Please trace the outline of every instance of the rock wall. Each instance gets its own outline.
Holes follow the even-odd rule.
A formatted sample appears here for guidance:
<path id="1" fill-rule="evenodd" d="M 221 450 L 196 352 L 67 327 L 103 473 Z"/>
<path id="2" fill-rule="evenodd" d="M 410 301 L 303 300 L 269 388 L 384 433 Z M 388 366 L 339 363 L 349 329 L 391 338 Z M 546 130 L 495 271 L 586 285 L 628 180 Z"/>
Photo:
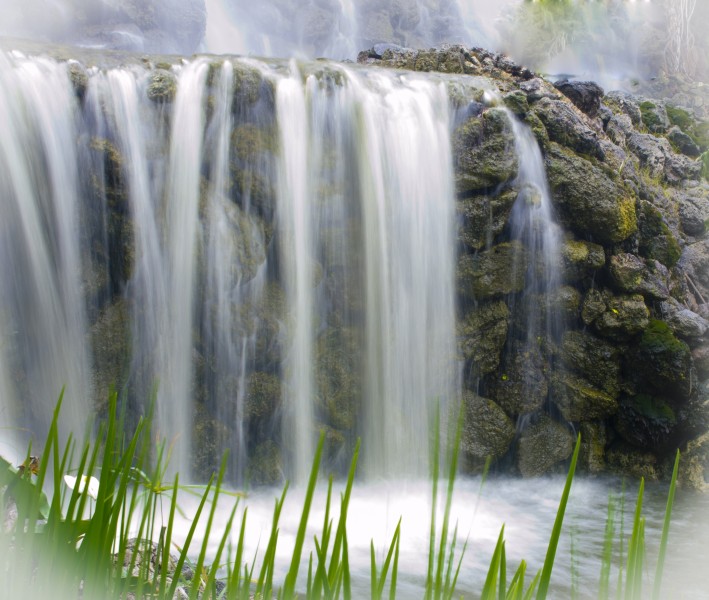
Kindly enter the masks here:
<path id="1" fill-rule="evenodd" d="M 498 54 L 454 46 L 424 52 L 381 46 L 359 54 L 360 64 L 490 77 L 502 102 L 533 130 L 542 149 L 557 218 L 566 232 L 560 256 L 563 284 L 551 292 L 555 313 L 564 319 L 563 333 L 556 339 L 541 339 L 539 351 L 515 351 L 527 325 L 515 321 L 514 308 L 526 282 L 512 266 L 526 250 L 510 238 L 509 215 L 519 190 L 514 188 L 517 168 L 509 132 L 494 102 L 483 105 L 468 98 L 460 98 L 462 118 L 453 135 L 459 213 L 459 348 L 465 364 L 465 425 L 463 445 L 470 470 L 480 469 L 489 455 L 498 466 L 530 476 L 564 468 L 576 432 L 582 432 L 582 468 L 590 473 L 611 472 L 640 475 L 653 480 L 667 475 L 677 447 L 684 451 L 683 480 L 702 488 L 707 472 L 709 409 L 708 337 L 709 333 L 709 185 L 707 181 L 707 123 L 695 118 L 694 107 L 617 92 L 606 93 L 592 82 L 563 81 L 553 85 Z M 543 301 L 532 318 L 544 320 Z"/>

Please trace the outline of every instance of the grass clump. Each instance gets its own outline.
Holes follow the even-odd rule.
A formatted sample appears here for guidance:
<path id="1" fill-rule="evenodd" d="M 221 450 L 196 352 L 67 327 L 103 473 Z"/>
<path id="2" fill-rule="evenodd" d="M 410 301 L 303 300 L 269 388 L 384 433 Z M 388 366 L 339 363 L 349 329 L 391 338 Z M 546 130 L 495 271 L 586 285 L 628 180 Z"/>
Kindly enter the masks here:
<path id="1" fill-rule="evenodd" d="M 168 454 L 164 445 L 152 447 L 150 419 L 140 421 L 133 436 L 124 436 L 123 420 L 117 416 L 116 395 L 111 396 L 108 422 L 100 428 L 95 440 L 78 446 L 72 438 L 60 446 L 57 427 L 61 396 L 40 459 L 31 456 L 31 448 L 23 465 L 17 469 L 3 459 L 0 463 L 0 489 L 4 489 L 4 506 L 15 505 L 17 513 L 14 522 L 0 532 L 0 575 L 6 597 L 67 598 L 97 599 L 118 598 L 171 599 L 177 597 L 237 600 L 276 598 L 345 599 L 353 598 L 347 530 L 347 519 L 360 450 L 357 442 L 340 500 L 339 517 L 332 518 L 333 477 L 328 478 L 324 517 L 320 533 L 313 536 L 314 550 L 304 559 L 308 523 L 321 468 L 325 435 L 321 432 L 304 497 L 299 525 L 290 555 L 290 564 L 283 582 L 276 581 L 276 551 L 279 541 L 279 524 L 289 484 L 275 500 L 270 534 L 261 557 L 245 557 L 245 537 L 248 509 L 244 509 L 240 525 L 235 522 L 241 495 L 223 489 L 227 455 L 206 486 L 195 488 L 181 485 L 177 474 L 171 483 L 164 483 Z M 648 589 L 646 582 L 645 522 L 642 513 L 644 482 L 640 484 L 629 541 L 625 542 L 622 502 L 609 501 L 598 590 L 599 599 L 610 598 L 613 560 L 619 553 L 616 598 L 660 598 L 680 453 L 676 454 L 654 580 Z M 463 420 L 458 416 L 447 457 L 443 518 L 439 525 L 437 518 L 441 457 L 438 415 L 432 454 L 432 492 L 428 567 L 422 595 L 425 600 L 447 600 L 460 597 L 457 588 L 468 541 L 459 546 L 458 527 L 450 522 Z M 510 578 L 503 524 L 479 598 L 487 600 L 544 600 L 550 593 L 553 569 L 581 444 L 578 436 L 542 568 L 527 582 L 527 563 L 522 560 Z M 377 564 L 373 540 L 370 546 L 370 596 L 377 599 L 396 599 L 402 528 L 399 520 L 381 565 Z M 183 546 L 177 548 L 173 540 L 179 493 L 197 493 L 200 501 Z M 224 532 L 212 532 L 218 499 L 233 501 Z M 199 523 L 204 527 L 201 545 L 193 544 Z M 68 497 L 63 484 L 68 473 L 73 486 Z M 170 499 L 168 515 L 163 514 L 163 496 Z M 208 561 L 208 544 L 216 541 L 216 550 Z M 192 576 L 183 575 L 184 566 L 189 565 Z M 307 576 L 301 577 L 304 564 Z"/>

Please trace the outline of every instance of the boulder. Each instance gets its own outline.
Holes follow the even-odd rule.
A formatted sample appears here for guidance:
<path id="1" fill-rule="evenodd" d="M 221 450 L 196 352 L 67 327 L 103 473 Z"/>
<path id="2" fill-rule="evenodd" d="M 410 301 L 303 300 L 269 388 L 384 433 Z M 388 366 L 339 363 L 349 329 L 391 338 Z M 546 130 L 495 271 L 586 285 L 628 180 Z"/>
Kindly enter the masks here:
<path id="1" fill-rule="evenodd" d="M 709 321 L 681 304 L 673 298 L 669 298 L 660 304 L 660 312 L 664 321 L 666 322 L 674 334 L 682 338 L 701 338 L 709 329 Z"/>
<path id="2" fill-rule="evenodd" d="M 663 103 L 649 100 L 644 100 L 640 102 L 639 107 L 641 114 L 641 118 L 642 122 L 648 130 L 652 133 L 662 134 L 667 132 L 671 124 Z"/>
<path id="3" fill-rule="evenodd" d="M 551 399 L 560 411 L 564 419 L 569 422 L 577 422 L 608 418 L 617 412 L 618 404 L 614 397 L 590 384 L 586 379 L 562 370 L 556 370 L 551 378 Z"/>
<path id="4" fill-rule="evenodd" d="M 639 106 L 640 102 L 638 98 L 628 93 L 620 91 L 611 91 L 604 97 L 604 103 L 612 109 L 615 114 L 624 114 L 628 116 L 635 127 L 640 126 L 642 119 L 642 114 Z"/>
<path id="5" fill-rule="evenodd" d="M 457 210 L 459 218 L 459 240 L 472 250 L 479 250 L 491 244 L 494 239 L 502 233 L 508 221 L 513 206 L 517 197 L 517 192 L 513 189 L 509 189 L 497 194 L 477 195 L 457 201 Z"/>
<path id="6" fill-rule="evenodd" d="M 461 441 L 461 449 L 466 454 L 473 464 L 483 464 L 489 456 L 493 461 L 505 455 L 508 451 L 515 435 L 515 426 L 513 422 L 497 404 L 491 400 L 476 395 L 471 392 L 465 392 L 463 399 L 464 420 Z"/>
<path id="7" fill-rule="evenodd" d="M 519 241 L 514 241 L 496 245 L 489 250 L 480 252 L 476 254 L 466 254 L 461 256 L 458 262 L 457 273 L 458 291 L 466 299 L 480 301 L 522 291 L 524 288 L 527 269 L 527 251 Z"/>
<path id="8" fill-rule="evenodd" d="M 643 331 L 649 324 L 649 310 L 640 294 L 632 295 L 613 296 L 610 292 L 591 289 L 587 294 L 583 303 L 581 315 L 584 323 L 591 326 L 600 335 L 615 341 L 622 341 L 629 340 Z"/>
<path id="9" fill-rule="evenodd" d="M 613 398 L 617 398 L 620 392 L 620 351 L 617 346 L 599 338 L 586 331 L 576 331 L 570 330 L 563 333 L 560 348 L 560 358 L 565 367 L 583 376 L 587 381 Z"/>
<path id="10" fill-rule="evenodd" d="M 700 149 L 691 137 L 684 132 L 677 126 L 673 126 L 667 133 L 667 137 L 671 143 L 677 150 L 679 152 L 687 156 L 695 158 L 702 154 Z"/>
<path id="11" fill-rule="evenodd" d="M 545 374 L 547 366 L 541 352 L 537 346 L 526 349 L 515 349 L 508 351 L 498 372 L 493 374 L 488 384 L 489 395 L 503 408 L 508 415 L 514 417 L 538 411 L 546 402 L 548 394 L 548 384 Z"/>
<path id="12" fill-rule="evenodd" d="M 604 95 L 604 91 L 599 85 L 591 81 L 564 80 L 555 82 L 554 86 L 572 101 L 576 107 L 586 114 L 591 117 L 596 117 L 600 108 L 601 99 Z"/>
<path id="13" fill-rule="evenodd" d="M 602 246 L 588 241 L 567 239 L 563 243 L 561 250 L 561 255 L 562 277 L 564 281 L 573 282 L 580 281 L 592 276 L 599 269 L 605 266 L 605 253 Z"/>
<path id="14" fill-rule="evenodd" d="M 652 453 L 637 448 L 624 442 L 619 442 L 612 445 L 606 452 L 606 463 L 611 471 L 616 473 L 624 477 L 630 476 L 638 479 L 642 477 L 649 482 L 659 480 L 659 467 L 657 457 Z"/>
<path id="15" fill-rule="evenodd" d="M 574 439 L 566 426 L 554 421 L 549 417 L 545 415 L 525 429 L 520 436 L 517 455 L 517 465 L 522 477 L 536 477 L 547 473 L 557 464 L 568 459 L 572 455 Z"/>
<path id="16" fill-rule="evenodd" d="M 458 325 L 458 342 L 461 353 L 468 366 L 466 374 L 476 377 L 494 372 L 500 367 L 500 355 L 507 338 L 509 319 L 509 309 L 504 301 L 498 301 L 487 304 L 483 304 L 466 313 Z"/>
<path id="17" fill-rule="evenodd" d="M 669 297 L 670 274 L 667 268 L 658 261 L 650 259 L 646 260 L 632 254 L 621 253 L 611 257 L 609 271 L 613 284 L 620 292 L 632 294 L 639 293 L 651 298 L 663 300 Z"/>
<path id="18" fill-rule="evenodd" d="M 603 160 L 604 154 L 595 131 L 586 123 L 568 103 L 558 99 L 542 98 L 532 108 L 544 124 L 551 140 L 572 149 L 578 153 L 588 155 Z"/>
<path id="19" fill-rule="evenodd" d="M 644 394 L 621 398 L 619 409 L 613 421 L 615 429 L 626 442 L 641 449 L 651 451 L 660 451 L 668 449 L 674 442 L 677 419 L 675 412 L 667 402 L 661 398 Z"/>
<path id="20" fill-rule="evenodd" d="M 627 370 L 625 377 L 636 384 L 638 390 L 644 390 L 651 394 L 660 394 L 670 399 L 685 400 L 689 398 L 696 384 L 696 378 L 690 349 L 686 343 L 675 336 L 666 322 L 654 319 L 650 321 L 637 344 L 628 353 Z"/>
<path id="21" fill-rule="evenodd" d="M 570 228 L 583 237 L 589 237 L 601 243 L 615 243 L 626 239 L 638 230 L 634 195 L 622 184 L 617 183 L 598 167 L 553 143 L 549 147 L 546 159 L 548 177 L 554 203 L 560 213 L 561 218 Z"/>
<path id="22" fill-rule="evenodd" d="M 655 259 L 671 269 L 676 264 L 682 254 L 679 242 L 663 218 L 662 213 L 648 201 L 640 200 L 637 212 L 639 237 L 638 251 L 641 256 L 650 259 Z"/>
<path id="23" fill-rule="evenodd" d="M 607 434 L 605 425 L 601 422 L 594 421 L 580 423 L 581 445 L 578 461 L 578 467 L 582 470 L 592 474 L 598 474 L 606 470 L 605 455 L 605 447 L 607 443 Z"/>
<path id="24" fill-rule="evenodd" d="M 493 189 L 500 184 L 514 179 L 517 175 L 518 161 L 515 151 L 514 135 L 507 115 L 502 109 L 492 108 L 487 110 L 479 117 L 472 117 L 456 128 L 453 134 L 453 158 L 457 192 L 463 194 Z"/>

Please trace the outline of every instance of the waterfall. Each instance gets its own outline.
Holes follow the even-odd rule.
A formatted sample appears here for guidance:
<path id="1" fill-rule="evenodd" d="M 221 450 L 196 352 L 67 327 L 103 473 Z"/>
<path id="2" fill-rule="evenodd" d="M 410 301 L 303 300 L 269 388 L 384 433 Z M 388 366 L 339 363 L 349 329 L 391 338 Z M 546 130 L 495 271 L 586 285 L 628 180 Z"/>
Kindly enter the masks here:
<path id="1" fill-rule="evenodd" d="M 0 389 L 3 393 L 0 418 L 2 428 L 24 428 L 25 432 L 42 436 L 48 427 L 59 392 L 66 385 L 62 430 L 65 437 L 70 431 L 81 434 L 91 395 L 90 361 L 85 342 L 86 326 L 86 307 L 83 291 L 85 264 L 82 258 L 81 212 L 75 138 L 79 126 L 74 98 L 67 74 L 67 65 L 48 60 L 0 55 L 0 109 L 4 122 L 3 136 L 0 140 L 0 199 L 3 217 L 0 226 L 0 326 L 2 363 Z M 23 447 L 15 450 L 21 455 L 26 451 Z M 19 438 L 27 438 L 22 432 L 16 432 Z"/>
<path id="2" fill-rule="evenodd" d="M 455 355 L 454 216 L 449 104 L 445 84 L 427 76 L 357 69 L 324 63 L 279 65 L 246 59 L 211 64 L 205 59 L 153 69 L 140 65 L 78 72 L 48 59 L 3 58 L 0 102 L 14 124 L 2 141 L 0 178 L 7 215 L 2 225 L 3 285 L 0 327 L 2 427 L 26 426 L 37 420 L 37 434 L 46 426 L 56 394 L 67 383 L 68 429 L 80 430 L 92 412 L 102 413 L 109 385 L 115 385 L 133 417 L 149 412 L 153 399 L 156 434 L 169 443 L 173 468 L 189 479 L 192 467 L 210 468 L 226 448 L 232 452 L 230 479 L 254 478 L 263 461 L 299 482 L 307 476 L 319 429 L 328 431 L 329 461 L 340 466 L 357 436 L 364 436 L 364 467 L 370 477 L 425 473 L 428 462 L 431 416 L 436 405 L 451 406 L 460 395 Z M 50 84 L 57 102 L 45 102 Z"/>
<path id="3" fill-rule="evenodd" d="M 510 355 L 524 361 L 526 370 L 541 372 L 545 364 L 550 365 L 553 343 L 559 339 L 564 326 L 562 317 L 559 313 L 558 302 L 553 301 L 553 293 L 561 283 L 560 261 L 561 253 L 562 231 L 555 219 L 543 158 L 537 140 L 529 127 L 519 121 L 510 111 L 506 110 L 514 134 L 515 148 L 519 163 L 519 169 L 515 184 L 519 192 L 510 216 L 511 238 L 522 242 L 525 250 L 525 262 L 516 261 L 514 269 L 525 269 L 525 288 L 520 297 L 511 302 L 510 311 L 525 331 L 513 331 L 508 348 Z M 534 392 L 530 387 L 535 385 L 524 376 L 525 395 L 531 397 Z"/>

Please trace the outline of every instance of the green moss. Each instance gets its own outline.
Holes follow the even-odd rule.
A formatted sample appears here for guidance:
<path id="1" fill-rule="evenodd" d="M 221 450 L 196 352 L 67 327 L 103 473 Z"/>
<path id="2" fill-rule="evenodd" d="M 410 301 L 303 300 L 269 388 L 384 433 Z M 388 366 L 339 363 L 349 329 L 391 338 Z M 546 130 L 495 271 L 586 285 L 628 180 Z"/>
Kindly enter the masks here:
<path id="1" fill-rule="evenodd" d="M 681 108 L 670 105 L 666 105 L 666 111 L 669 119 L 672 124 L 677 126 L 686 133 L 694 125 L 694 118 L 689 112 Z"/>
<path id="2" fill-rule="evenodd" d="M 648 202 L 641 202 L 639 206 L 639 228 L 640 234 L 639 251 L 641 256 L 658 260 L 671 269 L 681 257 L 681 249 L 679 243 L 668 227 L 659 211 Z"/>
<path id="3" fill-rule="evenodd" d="M 641 338 L 640 345 L 641 350 L 654 354 L 665 353 L 683 353 L 687 347 L 686 344 L 675 337 L 667 323 L 661 320 L 651 319 Z"/>
<path id="4" fill-rule="evenodd" d="M 702 162 L 702 169 L 701 174 L 705 179 L 709 180 L 709 150 L 703 153 L 700 157 L 700 159 Z"/>
<path id="5" fill-rule="evenodd" d="M 148 98 L 154 102 L 172 102 L 177 92 L 177 81 L 175 76 L 172 72 L 160 69 L 157 69 L 152 75 L 147 91 Z"/>
<path id="6" fill-rule="evenodd" d="M 272 417 L 280 401 L 281 395 L 281 382 L 276 376 L 268 373 L 260 372 L 255 372 L 250 376 L 245 401 L 245 416 L 249 419 L 267 419 Z"/>
<path id="7" fill-rule="evenodd" d="M 672 408 L 665 402 L 655 397 L 644 394 L 639 394 L 632 399 L 632 407 L 640 414 L 649 419 L 665 421 L 669 424 L 675 424 L 677 420 L 676 415 Z"/>

